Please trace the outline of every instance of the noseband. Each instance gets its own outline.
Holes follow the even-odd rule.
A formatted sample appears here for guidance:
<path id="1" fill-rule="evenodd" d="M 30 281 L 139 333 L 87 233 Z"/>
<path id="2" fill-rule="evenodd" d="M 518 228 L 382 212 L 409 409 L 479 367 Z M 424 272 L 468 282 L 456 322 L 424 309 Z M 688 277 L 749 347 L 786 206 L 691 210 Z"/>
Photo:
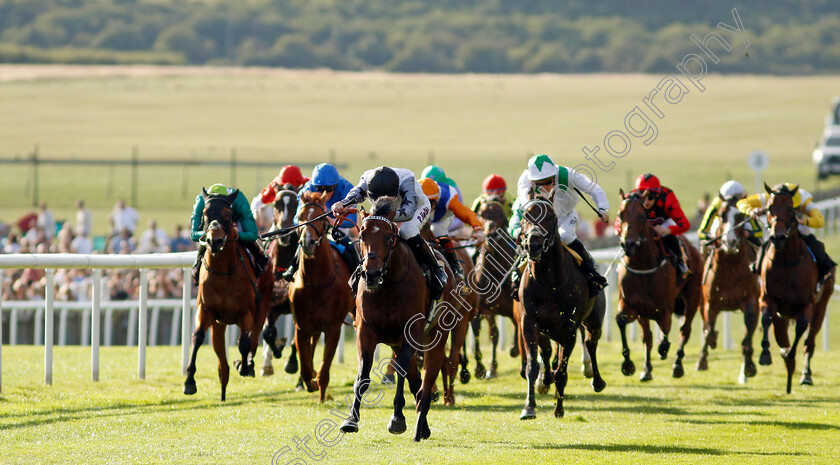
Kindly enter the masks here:
<path id="1" fill-rule="evenodd" d="M 220 218 L 212 218 L 205 226 L 203 238 L 204 236 L 205 238 L 210 229 L 214 229 L 214 223 L 218 225 L 224 232 L 223 239 L 225 243 L 235 239 L 228 239 L 228 232 L 233 223 L 232 220 L 225 222 Z M 214 202 L 224 202 L 224 208 L 231 209 L 233 204 L 224 196 L 220 196 L 218 197 L 211 197 L 207 199 L 206 204 L 203 211 L 203 215 L 206 216 L 211 206 Z M 219 251 L 224 250 L 224 244 L 223 244 Z"/>
<path id="2" fill-rule="evenodd" d="M 628 244 L 633 244 L 637 249 L 645 242 L 649 239 L 647 236 L 640 234 L 632 241 L 628 242 L 624 240 L 620 240 L 620 245 L 622 250 L 626 252 Z M 625 201 L 632 201 L 639 202 L 643 211 L 645 206 L 641 205 L 641 197 L 636 198 L 628 196 Z M 629 222 L 625 223 L 622 219 L 623 224 L 629 224 Z"/>
<path id="3" fill-rule="evenodd" d="M 392 240 L 389 245 L 389 247 L 384 259 L 378 255 L 369 251 L 366 257 L 368 260 L 373 259 L 380 261 L 382 264 L 382 273 L 379 284 L 382 284 L 383 278 L 387 272 L 390 259 L 393 251 L 396 247 L 400 236 L 396 233 L 397 227 L 391 220 L 384 216 L 370 215 L 363 219 L 363 230 L 368 221 L 380 221 L 386 223 L 391 231 L 390 234 Z M 362 271 L 367 272 L 367 268 L 363 268 Z"/>
<path id="4" fill-rule="evenodd" d="M 539 198 L 531 200 L 522 207 L 524 212 L 522 219 L 533 226 L 528 233 L 528 244 L 532 236 L 542 236 L 544 239 L 540 253 L 534 260 L 538 260 L 553 245 L 558 232 L 556 226 L 549 227 L 547 233 L 543 234 L 542 230 L 534 234 L 534 229 L 545 229 L 540 224 L 529 219 L 527 213 L 532 206 L 539 204 L 546 206 L 549 212 L 553 213 L 553 205 L 545 199 Z M 555 219 L 552 224 L 556 223 L 556 216 Z"/>
<path id="5" fill-rule="evenodd" d="M 327 223 L 321 231 L 319 231 L 315 228 L 314 224 L 308 224 L 307 227 L 312 227 L 318 235 L 318 239 L 314 243 L 315 248 L 320 245 L 325 237 L 326 237 L 326 233 L 329 226 L 328 220 L 325 218 L 321 220 Z M 324 212 L 328 211 L 325 206 L 319 203 L 315 202 L 309 202 L 300 207 L 303 209 L 309 206 L 316 206 L 320 208 Z"/>

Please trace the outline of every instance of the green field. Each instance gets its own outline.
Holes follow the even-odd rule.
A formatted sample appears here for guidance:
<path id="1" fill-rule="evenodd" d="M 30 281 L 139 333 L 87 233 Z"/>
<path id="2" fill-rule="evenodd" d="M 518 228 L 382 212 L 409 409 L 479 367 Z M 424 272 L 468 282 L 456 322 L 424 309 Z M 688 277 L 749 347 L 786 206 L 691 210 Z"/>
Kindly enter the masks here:
<path id="1" fill-rule="evenodd" d="M 0 75 L 0 157 L 28 157 L 37 147 L 40 158 L 130 158 L 135 146 L 140 160 L 166 158 L 229 160 L 234 149 L 238 160 L 289 162 L 319 162 L 331 160 L 349 165 L 342 173 L 354 183 L 363 170 L 383 164 L 408 167 L 419 173 L 430 160 L 444 167 L 470 198 L 479 193 L 481 180 L 492 171 L 503 175 L 513 185 L 531 153 L 550 153 L 557 162 L 573 166 L 585 162 L 582 147 L 601 146 L 600 156 L 607 160 L 602 140 L 612 130 L 624 130 L 624 117 L 647 97 L 665 75 L 400 75 L 369 73 L 298 72 L 252 69 L 42 68 L 39 75 L 14 66 L 1 66 Z M 728 178 L 738 179 L 752 192 L 755 178 L 745 162 L 749 153 L 760 149 L 769 154 L 771 162 L 765 177 L 770 184 L 791 180 L 813 190 L 837 185 L 833 180 L 816 187 L 810 153 L 815 140 L 819 139 L 830 98 L 840 92 L 840 77 L 789 77 L 725 76 L 710 74 L 703 81 L 705 92 L 692 87 L 678 104 L 659 103 L 665 117 L 654 120 L 659 135 L 649 146 L 633 137 L 631 150 L 608 172 L 598 171 L 598 180 L 615 203 L 619 187 L 629 188 L 637 174 L 651 170 L 676 191 L 688 212 L 704 192 L 713 192 Z M 193 198 L 202 185 L 234 180 L 250 198 L 276 174 L 273 170 L 214 168 L 141 168 L 137 179 L 141 228 L 154 217 L 169 231 L 176 222 L 187 223 Z M 58 218 L 73 219 L 73 200 L 84 197 L 95 212 L 95 230 L 103 234 L 107 227 L 104 217 L 118 198 L 131 199 L 130 168 L 41 166 L 39 199 L 48 202 Z M 0 183 L 0 220 L 11 221 L 32 208 L 32 173 L 28 165 L 2 165 L 4 183 Z"/>

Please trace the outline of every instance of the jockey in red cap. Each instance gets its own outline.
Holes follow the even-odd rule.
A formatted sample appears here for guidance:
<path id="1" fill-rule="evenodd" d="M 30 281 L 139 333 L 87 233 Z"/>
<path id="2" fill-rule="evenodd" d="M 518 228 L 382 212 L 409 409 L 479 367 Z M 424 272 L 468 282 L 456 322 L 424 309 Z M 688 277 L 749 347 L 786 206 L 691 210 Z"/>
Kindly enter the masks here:
<path id="1" fill-rule="evenodd" d="M 507 187 L 504 178 L 496 174 L 491 174 L 486 177 L 482 184 L 482 194 L 474 200 L 471 210 L 477 213 L 482 203 L 488 200 L 495 200 L 500 202 L 504 206 L 505 214 L 509 219 L 512 215 L 512 211 L 513 199 L 507 191 Z"/>
<path id="2" fill-rule="evenodd" d="M 686 266 L 678 237 L 690 229 L 690 223 L 683 212 L 676 196 L 672 190 L 662 185 L 656 176 L 648 172 L 639 176 L 636 180 L 634 192 L 642 194 L 648 221 L 653 225 L 654 230 L 663 237 L 663 243 L 670 254 L 671 259 L 682 278 L 686 278 L 690 271 Z M 615 223 L 616 234 L 620 234 L 621 223 L 618 217 Z"/>
<path id="3" fill-rule="evenodd" d="M 263 204 L 269 204 L 273 202 L 277 192 L 283 189 L 290 189 L 296 192 L 311 178 L 303 176 L 299 167 L 294 165 L 286 165 L 281 170 L 276 178 L 270 182 L 268 186 L 262 190 L 261 195 Z"/>

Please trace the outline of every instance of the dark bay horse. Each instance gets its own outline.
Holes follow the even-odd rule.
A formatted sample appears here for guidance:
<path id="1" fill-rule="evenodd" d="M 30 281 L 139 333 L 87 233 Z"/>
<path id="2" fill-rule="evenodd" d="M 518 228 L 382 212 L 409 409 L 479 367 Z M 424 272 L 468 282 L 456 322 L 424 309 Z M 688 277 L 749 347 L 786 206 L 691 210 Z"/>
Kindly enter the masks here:
<path id="1" fill-rule="evenodd" d="M 626 334 L 626 326 L 636 318 L 643 330 L 643 340 L 646 348 L 644 369 L 640 379 L 644 381 L 652 380 L 651 353 L 653 342 L 649 321 L 655 320 L 664 334 L 658 349 L 659 357 L 664 360 L 670 347 L 668 338 L 673 313 L 684 313 L 683 323 L 680 328 L 681 340 L 671 375 L 677 378 L 683 376 L 684 372 L 682 361 L 685 355 L 684 348 L 690 336 L 692 322 L 702 300 L 701 277 L 702 258 L 699 251 L 684 238 L 679 238 L 688 254 L 686 263 L 692 272 L 686 280 L 677 284 L 676 271 L 667 258 L 661 238 L 648 222 L 643 203 L 644 199 L 639 193 L 632 192 L 626 196 L 621 189 L 620 194 L 622 202 L 618 214 L 621 223 L 620 244 L 626 256 L 618 269 L 619 299 L 616 320 L 621 334 L 624 360 L 620 370 L 628 377 L 636 371 L 631 359 Z"/>
<path id="2" fill-rule="evenodd" d="M 498 367 L 497 354 L 499 335 L 495 317 L 500 315 L 511 319 L 514 324 L 514 332 L 511 356 L 519 356 L 518 339 L 518 326 L 513 314 L 512 281 L 509 273 L 514 262 L 516 254 L 516 246 L 514 241 L 507 233 L 508 221 L 503 204 L 495 199 L 482 202 L 477 213 L 484 227 L 487 240 L 477 256 L 474 274 L 466 274 L 471 288 L 479 295 L 479 317 L 472 321 L 472 326 L 475 342 L 476 373 L 478 377 L 482 366 L 482 354 L 479 344 L 481 319 L 487 320 L 492 348 L 490 368 L 486 374 L 486 379 L 494 378 Z"/>
<path id="3" fill-rule="evenodd" d="M 763 330 L 762 351 L 759 363 L 768 366 L 771 362 L 768 335 L 769 327 L 771 323 L 787 369 L 786 393 L 791 393 L 792 378 L 795 367 L 795 351 L 800 339 L 807 330 L 808 334 L 804 342 L 805 364 L 799 384 L 812 385 L 810 364 L 815 348 L 815 339 L 822 326 L 828 302 L 833 292 L 835 280 L 833 270 L 820 291 L 816 292 L 818 276 L 817 266 L 798 230 L 798 222 L 792 199 L 798 189 L 788 190 L 777 186 L 774 190 L 765 184 L 768 197 L 768 220 L 771 231 L 770 242 L 761 264 L 762 285 L 760 298 Z M 795 320 L 795 336 L 791 345 L 788 334 L 788 319 Z"/>
<path id="4" fill-rule="evenodd" d="M 704 325 L 704 342 L 697 364 L 697 370 L 708 370 L 708 349 L 716 347 L 717 342 L 716 319 L 721 311 L 740 309 L 743 313 L 745 328 L 745 334 L 741 343 L 743 359 L 739 381 L 743 385 L 747 379 L 756 375 L 756 366 L 752 359 L 753 349 L 752 341 L 758 320 L 758 303 L 759 289 L 758 276 L 751 272 L 750 265 L 755 259 L 756 254 L 748 238 L 750 233 L 744 226 L 747 217 L 736 208 L 737 199 L 723 200 L 723 202 L 719 211 L 719 219 L 716 226 L 712 231 L 714 239 L 710 244 L 711 250 L 706 259 L 703 278 L 703 288 L 704 306 L 702 314 Z"/>
<path id="5" fill-rule="evenodd" d="M 265 272 L 257 279 L 244 247 L 238 243 L 238 233 L 232 215 L 231 204 L 240 191 L 227 195 L 209 195 L 202 189 L 205 206 L 203 212 L 203 221 L 208 249 L 204 256 L 204 263 L 200 270 L 197 300 L 196 328 L 192 340 L 192 354 L 187 370 L 188 375 L 184 387 L 184 393 L 190 395 L 198 392 L 194 378 L 197 352 L 204 340 L 206 330 L 211 327 L 212 343 L 219 361 L 219 377 L 221 385 L 221 400 L 225 401 L 229 372 L 226 356 L 225 330 L 227 325 L 237 324 L 241 331 L 238 346 L 242 359 L 237 368 L 241 376 L 254 376 L 254 358 L 259 342 L 260 329 L 265 320 L 270 298 L 272 283 L 271 273 Z M 261 299 L 256 300 L 257 293 Z"/>
<path id="6" fill-rule="evenodd" d="M 377 343 L 387 344 L 397 355 L 396 361 L 390 361 L 398 374 L 394 403 L 394 413 L 388 424 L 389 433 L 400 434 L 406 430 L 406 422 L 402 410 L 405 404 L 404 383 L 408 379 L 410 391 L 415 395 L 415 403 L 418 414 L 414 438 L 416 442 L 431 436 L 427 416 L 432 398 L 432 387 L 442 367 L 445 344 L 435 343 L 425 351 L 424 329 L 431 302 L 429 291 L 421 268 L 409 247 L 400 238 L 397 225 L 393 222 L 396 199 L 382 196 L 374 203 L 371 215 L 362 215 L 362 227 L 360 234 L 363 277 L 359 284 L 356 301 L 356 324 L 359 371 L 354 386 L 354 399 L 349 416 L 339 428 L 346 433 L 358 432 L 361 400 L 370 387 L 374 353 Z M 424 349 L 424 370 L 422 381 L 416 366 L 415 352 Z M 444 293 L 452 292 L 451 277 Z M 431 326 L 427 334 L 438 334 Z"/>
<path id="7" fill-rule="evenodd" d="M 527 355 L 527 373 L 528 389 L 526 402 L 519 419 L 532 419 L 536 417 L 534 387 L 540 368 L 537 360 L 538 340 L 541 333 L 547 335 L 559 344 L 558 360 L 553 373 L 557 400 L 554 416 L 564 417 L 564 391 L 567 381 L 567 366 L 576 341 L 577 331 L 582 323 L 592 335 L 586 341 L 593 365 L 594 375 L 592 386 L 596 393 L 602 391 L 606 385 L 598 370 L 596 351 L 604 314 L 605 301 L 601 291 L 597 296 L 590 296 L 586 280 L 572 255 L 560 241 L 553 205 L 547 200 L 538 197 L 523 206 L 522 232 L 527 250 L 527 266 L 520 285 L 519 295 L 523 310 L 520 321 L 520 333 L 525 345 L 524 350 Z M 601 301 L 598 310 L 594 310 L 599 297 Z"/>
<path id="8" fill-rule="evenodd" d="M 274 282 L 271 301 L 263 336 L 267 348 L 263 353 L 264 357 L 262 371 L 263 376 L 269 376 L 273 374 L 272 358 L 280 359 L 286 342 L 286 338 L 277 338 L 276 320 L 282 315 L 291 315 L 291 307 L 288 297 L 288 282 L 281 278 L 281 274 L 290 266 L 299 243 L 299 234 L 295 231 L 285 234 L 276 236 L 269 244 L 268 253 L 274 275 Z M 279 230 L 284 228 L 288 229 L 293 226 L 298 204 L 297 193 L 290 189 L 283 189 L 276 194 L 274 205 L 274 229 Z M 290 374 L 296 373 L 298 369 L 296 345 L 292 343 L 291 347 L 292 351 L 285 366 L 285 371 Z"/>
<path id="9" fill-rule="evenodd" d="M 348 281 L 352 271 L 327 240 L 330 225 L 327 217 L 315 220 L 328 211 L 324 200 L 319 192 L 303 192 L 301 199 L 303 204 L 297 217 L 301 223 L 307 223 L 301 237 L 300 265 L 293 281 L 289 287 L 289 298 L 295 322 L 295 345 L 299 353 L 301 376 L 305 388 L 310 392 L 320 389 L 320 402 L 324 403 L 330 378 L 330 369 L 340 336 L 343 323 L 348 313 L 354 313 L 354 303 Z M 325 345 L 322 362 L 316 375 L 313 359 L 315 346 L 322 332 L 325 336 Z"/>

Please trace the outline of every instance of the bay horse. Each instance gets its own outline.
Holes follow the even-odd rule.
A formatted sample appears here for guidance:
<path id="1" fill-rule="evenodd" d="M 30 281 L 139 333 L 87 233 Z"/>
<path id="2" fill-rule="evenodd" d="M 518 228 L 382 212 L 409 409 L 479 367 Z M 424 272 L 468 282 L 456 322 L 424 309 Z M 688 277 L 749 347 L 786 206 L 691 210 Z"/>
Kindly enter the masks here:
<path id="1" fill-rule="evenodd" d="M 804 342 L 805 363 L 800 381 L 802 385 L 812 385 L 810 363 L 814 353 L 816 337 L 823 323 L 828 302 L 833 292 L 835 280 L 833 270 L 821 289 L 817 293 L 818 269 L 812 255 L 798 231 L 798 222 L 793 204 L 793 198 L 799 186 L 791 190 L 783 189 L 779 185 L 772 189 L 765 183 L 768 199 L 768 220 L 771 233 L 768 246 L 761 265 L 761 276 L 762 284 L 760 297 L 763 333 L 762 348 L 759 363 L 768 366 L 771 362 L 768 335 L 769 327 L 772 323 L 776 339 L 787 369 L 786 393 L 791 394 L 792 377 L 795 367 L 795 353 L 798 342 L 807 330 L 808 335 Z M 788 319 L 795 320 L 795 336 L 791 345 L 788 334 Z"/>
<path id="2" fill-rule="evenodd" d="M 272 239 L 268 247 L 268 253 L 274 276 L 274 283 L 272 293 L 271 302 L 263 335 L 265 346 L 262 371 L 263 376 L 271 376 L 274 372 L 272 364 L 272 358 L 280 359 L 286 343 L 286 338 L 277 338 L 276 320 L 282 315 L 291 315 L 291 307 L 288 297 L 289 284 L 280 276 L 290 265 L 298 246 L 299 238 L 297 231 L 286 234 L 281 234 Z M 282 189 L 276 195 L 274 203 L 274 230 L 289 229 L 293 226 L 298 204 L 297 193 L 290 189 Z M 296 345 L 292 341 L 291 348 L 291 353 L 284 368 L 287 373 L 294 374 L 298 370 Z"/>
<path id="3" fill-rule="evenodd" d="M 480 204 L 477 214 L 483 225 L 487 239 L 486 243 L 479 250 L 473 274 L 465 274 L 471 287 L 479 296 L 479 317 L 472 321 L 472 329 L 475 336 L 474 354 L 476 362 L 476 374 L 479 378 L 482 370 L 482 354 L 479 343 L 481 319 L 485 319 L 488 323 L 490 339 L 492 346 L 490 369 L 486 371 L 486 379 L 497 377 L 497 352 L 499 333 L 495 319 L 496 315 L 510 318 L 514 325 L 513 343 L 510 352 L 513 357 L 519 356 L 518 337 L 518 326 L 513 314 L 514 307 L 512 281 L 509 272 L 514 264 L 516 253 L 516 244 L 507 232 L 508 221 L 503 204 L 497 200 L 487 199 Z"/>
<path id="4" fill-rule="evenodd" d="M 626 195 L 621 189 L 620 193 L 621 203 L 618 214 L 620 225 L 620 244 L 625 256 L 618 270 L 619 298 L 616 322 L 621 334 L 623 362 L 621 368 L 623 374 L 630 377 L 635 371 L 635 366 L 631 359 L 626 334 L 626 326 L 636 318 L 643 330 L 643 341 L 646 349 L 644 369 L 640 377 L 641 381 L 652 381 L 651 353 L 653 340 L 649 322 L 655 320 L 664 334 L 657 350 L 661 360 L 666 359 L 670 346 L 668 337 L 671 327 L 673 313 L 684 313 L 683 322 L 680 328 L 681 340 L 672 372 L 673 377 L 678 378 L 684 375 L 683 360 L 685 354 L 684 349 L 691 333 L 691 324 L 702 300 L 701 275 L 702 258 L 697 248 L 690 244 L 686 238 L 680 237 L 683 247 L 688 251 L 687 266 L 694 272 L 678 285 L 676 270 L 667 258 L 661 238 L 648 222 L 643 203 L 644 197 L 636 191 Z"/>
<path id="5" fill-rule="evenodd" d="M 354 314 L 354 302 L 348 282 L 352 271 L 327 239 L 330 226 L 330 219 L 322 216 L 330 210 L 325 205 L 326 200 L 320 193 L 305 191 L 301 197 L 302 205 L 297 217 L 301 223 L 307 223 L 300 239 L 301 246 L 300 263 L 293 282 L 289 285 L 289 299 L 295 322 L 295 343 L 300 357 L 300 375 L 307 392 L 320 391 L 320 402 L 324 403 L 330 379 L 330 369 L 347 313 Z M 316 374 L 313 360 L 315 347 L 322 333 L 326 336 L 322 362 Z"/>
<path id="6" fill-rule="evenodd" d="M 272 283 L 271 274 L 266 272 L 257 279 L 244 247 L 238 243 L 238 233 L 233 217 L 231 206 L 239 191 L 226 195 L 210 195 L 202 188 L 205 206 L 202 214 L 207 248 L 200 271 L 197 298 L 196 327 L 192 339 L 192 353 L 187 370 L 187 378 L 184 385 L 184 394 L 191 395 L 197 392 L 195 378 L 197 352 L 204 340 L 206 330 L 211 327 L 212 343 L 219 362 L 218 370 L 221 387 L 221 401 L 225 401 L 229 372 L 226 355 L 225 330 L 227 325 L 237 324 L 241 331 L 237 346 L 243 359 L 238 363 L 234 363 L 241 376 L 255 376 L 253 359 L 259 343 L 260 330 L 265 320 L 270 298 Z"/>
<path id="7" fill-rule="evenodd" d="M 737 198 L 726 200 L 721 197 L 722 202 L 718 215 L 717 226 L 712 229 L 713 238 L 709 244 L 711 248 L 705 262 L 703 280 L 703 297 L 704 305 L 702 315 L 704 325 L 704 339 L 696 370 L 708 370 L 708 350 L 716 347 L 718 334 L 715 328 L 716 319 L 721 311 L 738 309 L 743 312 L 745 333 L 741 344 L 743 359 L 738 383 L 745 384 L 748 378 L 756 375 L 756 366 L 752 359 L 753 349 L 753 337 L 758 321 L 758 305 L 759 287 L 758 276 L 750 270 L 751 263 L 755 261 L 755 251 L 748 238 L 751 232 L 744 227 L 747 217 L 736 208 Z"/>
<path id="8" fill-rule="evenodd" d="M 359 367 L 354 387 L 354 397 L 349 416 L 339 428 L 346 433 L 358 432 L 361 400 L 370 387 L 374 353 L 377 343 L 387 344 L 397 355 L 396 361 L 390 361 L 397 373 L 397 382 L 394 400 L 394 412 L 388 424 L 388 432 L 401 435 L 407 428 L 402 410 L 405 404 L 404 383 L 408 379 L 410 391 L 414 394 L 417 417 L 414 442 L 431 436 L 427 416 L 432 398 L 432 387 L 442 367 L 445 344 L 435 343 L 425 351 L 423 334 L 432 301 L 423 272 L 413 253 L 400 237 L 397 224 L 393 221 L 397 199 L 383 196 L 375 201 L 370 215 L 362 215 L 362 226 L 360 234 L 363 279 L 360 279 L 356 300 L 356 321 L 357 351 Z M 414 355 L 419 350 L 424 350 L 424 372 L 421 380 Z M 443 293 L 451 293 L 453 280 L 451 273 L 447 266 L 448 281 Z M 435 332 L 431 324 L 427 335 Z"/>
<path id="9" fill-rule="evenodd" d="M 465 384 L 469 381 L 470 374 L 467 367 L 466 352 L 466 337 L 471 323 L 478 313 L 478 294 L 469 290 L 462 293 L 462 289 L 468 289 L 466 282 L 456 283 L 453 272 L 451 284 L 455 290 L 451 293 L 444 293 L 442 299 L 449 304 L 455 320 L 452 326 L 447 325 L 449 346 L 449 353 L 444 355 L 441 372 L 442 381 L 444 388 L 444 405 L 451 406 L 455 405 L 454 382 L 460 361 L 462 367 L 459 377 L 461 382 Z M 457 248 L 455 252 L 463 270 L 464 276 L 468 276 L 474 268 L 473 261 L 464 248 Z M 430 224 L 426 223 L 421 230 L 421 236 L 429 242 L 433 242 Z M 446 262 L 442 254 L 442 249 L 438 243 L 435 251 L 436 255 L 441 254 L 438 258 Z M 443 344 L 448 341 L 444 339 L 439 343 Z M 460 354 L 463 348 L 464 354 Z"/>
<path id="10" fill-rule="evenodd" d="M 580 326 L 584 324 L 592 337 L 585 340 L 593 365 L 594 374 L 592 385 L 595 392 L 601 392 L 606 385 L 598 369 L 596 352 L 604 314 L 605 302 L 602 292 L 590 297 L 586 279 L 569 251 L 561 242 L 557 228 L 557 220 L 552 203 L 540 196 L 523 205 L 522 233 L 527 251 L 527 265 L 520 285 L 519 294 L 522 310 L 520 325 L 520 334 L 525 344 L 524 351 L 527 356 L 527 375 L 528 389 L 526 402 L 519 419 L 532 419 L 536 417 L 534 387 L 540 368 L 537 359 L 538 340 L 541 332 L 558 343 L 558 360 L 554 365 L 554 379 L 557 401 L 554 414 L 558 418 L 564 416 L 563 399 L 568 377 L 567 368 Z M 601 301 L 596 311 L 597 300 Z"/>

